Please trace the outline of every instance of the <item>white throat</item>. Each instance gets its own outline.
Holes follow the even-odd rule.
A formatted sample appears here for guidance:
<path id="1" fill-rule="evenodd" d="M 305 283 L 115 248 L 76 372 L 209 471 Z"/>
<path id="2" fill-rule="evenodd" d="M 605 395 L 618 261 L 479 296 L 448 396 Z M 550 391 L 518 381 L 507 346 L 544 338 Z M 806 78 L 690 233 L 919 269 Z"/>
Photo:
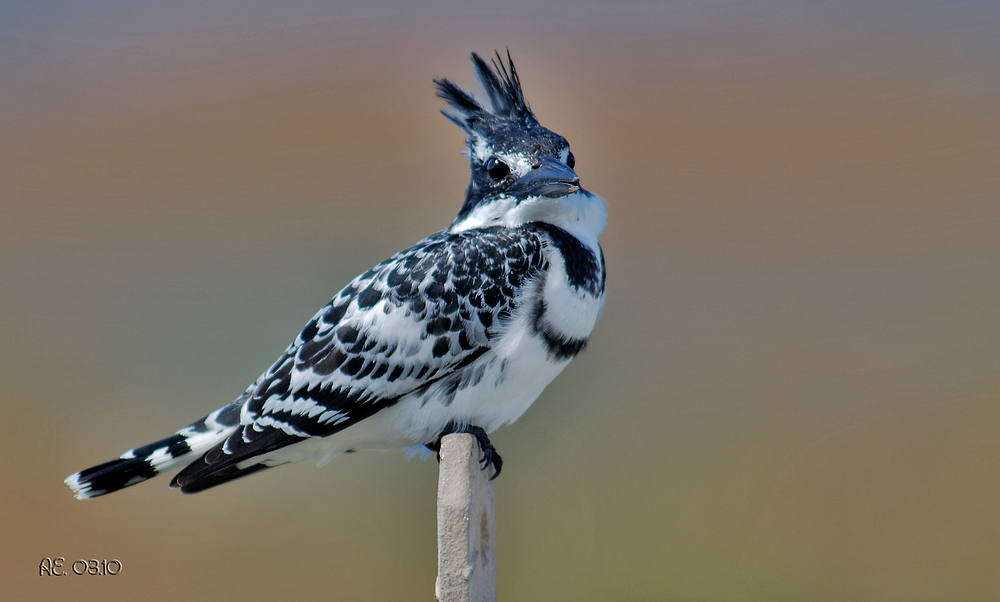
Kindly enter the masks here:
<path id="1" fill-rule="evenodd" d="M 579 239 L 589 247 L 596 249 L 598 238 L 607 225 L 607 203 L 601 198 L 582 189 L 578 192 L 562 197 L 555 198 L 539 197 L 530 197 L 519 202 L 514 198 L 502 196 L 487 204 L 476 208 L 468 216 L 452 225 L 451 232 L 457 232 L 494 226 L 516 227 L 532 222 L 546 222 L 565 230 Z"/>

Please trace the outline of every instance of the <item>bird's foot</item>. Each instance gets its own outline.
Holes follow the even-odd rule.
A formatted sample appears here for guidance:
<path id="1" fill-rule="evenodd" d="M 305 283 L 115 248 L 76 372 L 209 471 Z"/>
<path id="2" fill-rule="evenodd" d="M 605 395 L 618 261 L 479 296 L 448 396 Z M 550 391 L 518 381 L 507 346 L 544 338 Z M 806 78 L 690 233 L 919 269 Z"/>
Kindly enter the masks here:
<path id="1" fill-rule="evenodd" d="M 457 425 L 453 423 L 449 423 L 439 436 L 435 442 L 426 444 L 426 447 L 437 454 L 437 458 L 440 463 L 440 455 L 441 441 L 445 435 L 456 433 L 465 433 L 473 435 L 476 439 L 482 452 L 481 466 L 484 471 L 491 464 L 494 471 L 489 480 L 493 480 L 499 475 L 502 469 L 503 462 L 501 457 L 490 441 L 486 432 L 483 428 L 477 426 L 465 425 Z"/>

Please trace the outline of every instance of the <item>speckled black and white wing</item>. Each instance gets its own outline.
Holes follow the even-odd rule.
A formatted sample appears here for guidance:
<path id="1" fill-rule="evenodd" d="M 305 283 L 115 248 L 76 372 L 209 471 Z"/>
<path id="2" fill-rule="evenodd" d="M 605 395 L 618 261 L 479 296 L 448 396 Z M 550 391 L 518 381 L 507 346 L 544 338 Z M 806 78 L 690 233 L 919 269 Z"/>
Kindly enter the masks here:
<path id="1" fill-rule="evenodd" d="M 288 460 L 271 452 L 314 438 L 328 437 L 471 364 L 490 349 L 496 330 L 512 313 L 519 288 L 545 268 L 542 239 L 536 232 L 495 228 L 472 232 L 440 233 L 378 265 L 356 278 L 310 320 L 299 336 L 251 388 L 240 412 L 240 427 L 176 476 L 172 483 L 186 492 L 197 491 Z"/>

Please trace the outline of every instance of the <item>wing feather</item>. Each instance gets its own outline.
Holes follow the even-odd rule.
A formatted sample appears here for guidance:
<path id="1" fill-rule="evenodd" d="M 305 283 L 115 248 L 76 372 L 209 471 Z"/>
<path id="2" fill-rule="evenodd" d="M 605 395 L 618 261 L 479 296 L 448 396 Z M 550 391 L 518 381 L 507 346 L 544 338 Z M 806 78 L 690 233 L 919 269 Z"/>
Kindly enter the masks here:
<path id="1" fill-rule="evenodd" d="M 493 228 L 460 232 L 443 231 L 398 254 L 357 277 L 315 314 L 284 354 L 248 389 L 236 432 L 177 475 L 172 484 L 186 492 L 198 491 L 266 467 L 251 461 L 254 457 L 312 438 L 330 436 L 466 366 L 490 349 L 491 341 L 504 319 L 513 313 L 517 290 L 532 276 L 545 268 L 542 238 L 534 230 Z"/>

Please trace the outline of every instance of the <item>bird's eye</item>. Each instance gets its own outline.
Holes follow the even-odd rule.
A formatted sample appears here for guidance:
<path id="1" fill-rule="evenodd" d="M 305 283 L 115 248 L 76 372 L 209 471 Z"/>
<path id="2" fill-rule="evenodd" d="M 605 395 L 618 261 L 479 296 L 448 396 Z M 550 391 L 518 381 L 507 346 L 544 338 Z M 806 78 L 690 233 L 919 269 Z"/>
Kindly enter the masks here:
<path id="1" fill-rule="evenodd" d="M 575 158 L 572 152 L 570 152 L 567 158 L 566 162 L 567 166 L 571 168 L 572 170 L 575 166 Z"/>
<path id="2" fill-rule="evenodd" d="M 485 166 L 488 174 L 493 181 L 498 181 L 507 176 L 510 172 L 509 166 L 495 156 L 489 158 Z"/>

